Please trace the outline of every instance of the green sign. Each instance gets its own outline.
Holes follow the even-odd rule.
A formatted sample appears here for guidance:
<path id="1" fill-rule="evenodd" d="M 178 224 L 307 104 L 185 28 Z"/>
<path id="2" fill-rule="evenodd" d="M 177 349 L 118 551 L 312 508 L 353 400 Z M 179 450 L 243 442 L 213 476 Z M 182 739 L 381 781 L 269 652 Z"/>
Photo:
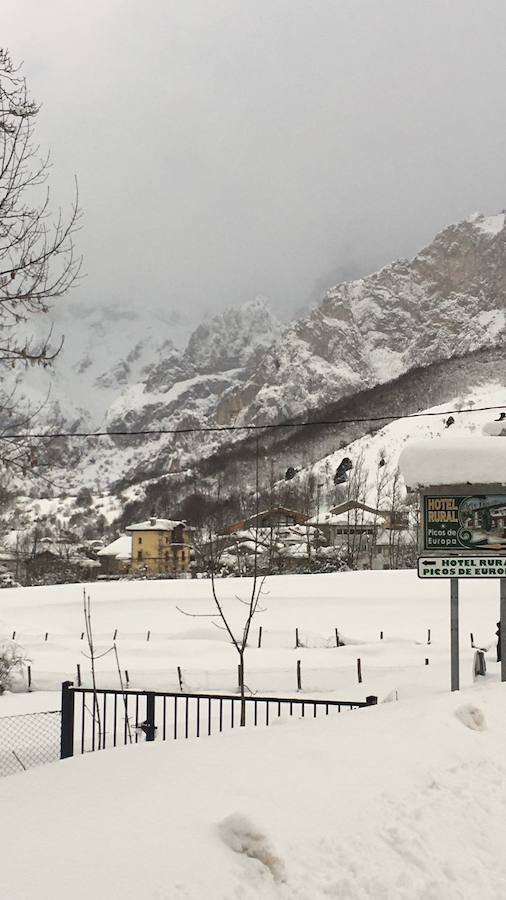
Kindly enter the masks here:
<path id="1" fill-rule="evenodd" d="M 426 550 L 444 550 L 448 551 L 471 550 L 484 553 L 492 551 L 498 553 L 506 553 L 506 494 L 464 496 L 448 495 L 423 495 L 424 546 Z"/>

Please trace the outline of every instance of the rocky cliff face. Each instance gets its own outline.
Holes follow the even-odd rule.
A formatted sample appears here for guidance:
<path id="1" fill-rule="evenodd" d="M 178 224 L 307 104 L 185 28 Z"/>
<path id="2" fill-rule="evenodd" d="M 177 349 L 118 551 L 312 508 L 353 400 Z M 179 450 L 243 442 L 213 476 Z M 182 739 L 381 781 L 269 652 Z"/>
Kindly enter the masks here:
<path id="1" fill-rule="evenodd" d="M 506 335 L 506 239 L 505 214 L 489 217 L 476 215 L 464 222 L 446 229 L 411 261 L 399 261 L 367 277 L 331 289 L 322 302 L 307 318 L 293 324 L 274 342 L 245 383 L 224 397 L 217 410 L 217 418 L 222 422 L 234 416 L 240 421 L 272 422 L 281 418 L 294 417 L 358 391 L 390 380 L 417 366 L 426 365 L 503 342 Z"/>
<path id="2" fill-rule="evenodd" d="M 228 310 L 216 316 L 207 318 L 191 335 L 185 350 L 177 351 L 172 347 L 152 364 L 143 368 L 142 380 L 129 385 L 111 405 L 107 413 L 107 424 L 110 429 L 125 427 L 133 428 L 178 427 L 184 428 L 215 421 L 215 412 L 222 396 L 244 382 L 249 372 L 254 370 L 275 336 L 281 331 L 281 326 L 264 298 L 258 298 L 236 309 Z"/>
<path id="3" fill-rule="evenodd" d="M 108 395 L 105 425 L 110 429 L 166 429 L 292 420 L 345 400 L 350 417 L 355 395 L 385 384 L 420 366 L 431 366 L 487 348 L 503 346 L 506 335 L 506 241 L 505 214 L 488 217 L 477 215 L 438 234 L 432 243 L 409 261 L 398 261 L 369 276 L 333 287 L 310 315 L 283 329 L 262 298 L 203 321 L 179 347 L 161 328 L 158 342 L 143 339 L 139 331 L 140 350 L 128 348 L 121 360 L 95 380 Z M 197 461 L 219 451 L 221 445 L 215 435 L 199 435 L 190 439 L 166 435 L 155 439 L 104 441 L 84 454 L 74 478 L 102 488 L 119 478 L 123 484 L 189 469 Z M 239 432 L 230 439 L 241 441 Z"/>

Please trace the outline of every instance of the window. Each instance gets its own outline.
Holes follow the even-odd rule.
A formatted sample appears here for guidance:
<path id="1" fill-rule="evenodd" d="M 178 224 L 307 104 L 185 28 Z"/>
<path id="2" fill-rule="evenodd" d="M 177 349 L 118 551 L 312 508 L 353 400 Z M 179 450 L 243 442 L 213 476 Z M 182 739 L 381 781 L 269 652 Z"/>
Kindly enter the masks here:
<path id="1" fill-rule="evenodd" d="M 138 544 L 142 544 L 142 537 L 138 537 Z"/>
<path id="2" fill-rule="evenodd" d="M 139 550 L 137 554 L 137 558 L 138 560 L 142 560 L 143 558 L 142 550 Z"/>

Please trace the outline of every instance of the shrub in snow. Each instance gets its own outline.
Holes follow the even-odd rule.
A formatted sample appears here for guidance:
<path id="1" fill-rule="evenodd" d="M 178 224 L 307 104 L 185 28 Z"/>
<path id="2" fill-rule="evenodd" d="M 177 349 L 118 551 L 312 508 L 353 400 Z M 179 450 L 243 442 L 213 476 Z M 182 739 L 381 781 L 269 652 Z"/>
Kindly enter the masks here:
<path id="1" fill-rule="evenodd" d="M 257 860 L 270 872 L 274 880 L 278 883 L 286 881 L 286 875 L 284 863 L 273 851 L 266 836 L 243 815 L 236 813 L 224 819 L 218 826 L 222 840 L 228 847 L 236 852 Z"/>
<path id="2" fill-rule="evenodd" d="M 28 661 L 22 648 L 15 641 L 9 640 L 0 641 L 0 695 L 12 687 L 15 682 L 24 678 L 25 669 Z"/>

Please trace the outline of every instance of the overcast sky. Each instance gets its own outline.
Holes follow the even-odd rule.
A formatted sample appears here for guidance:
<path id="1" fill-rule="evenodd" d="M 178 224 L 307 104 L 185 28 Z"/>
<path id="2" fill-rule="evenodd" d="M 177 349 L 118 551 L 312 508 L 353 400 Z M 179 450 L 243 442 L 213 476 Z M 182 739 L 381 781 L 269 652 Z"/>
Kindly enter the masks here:
<path id="1" fill-rule="evenodd" d="M 84 254 L 87 277 L 79 292 L 94 302 L 160 303 L 184 311 L 192 304 L 211 310 L 265 293 L 279 311 L 292 311 L 344 274 L 367 271 L 396 257 L 412 254 L 443 226 L 478 210 L 492 212 L 506 207 L 506 0 L 142 0 L 2 0 L 2 42 L 21 61 L 33 96 L 43 104 L 38 126 L 39 140 L 52 151 L 55 200 L 69 200 L 74 172 L 78 177 L 85 218 L 78 242 Z"/>

